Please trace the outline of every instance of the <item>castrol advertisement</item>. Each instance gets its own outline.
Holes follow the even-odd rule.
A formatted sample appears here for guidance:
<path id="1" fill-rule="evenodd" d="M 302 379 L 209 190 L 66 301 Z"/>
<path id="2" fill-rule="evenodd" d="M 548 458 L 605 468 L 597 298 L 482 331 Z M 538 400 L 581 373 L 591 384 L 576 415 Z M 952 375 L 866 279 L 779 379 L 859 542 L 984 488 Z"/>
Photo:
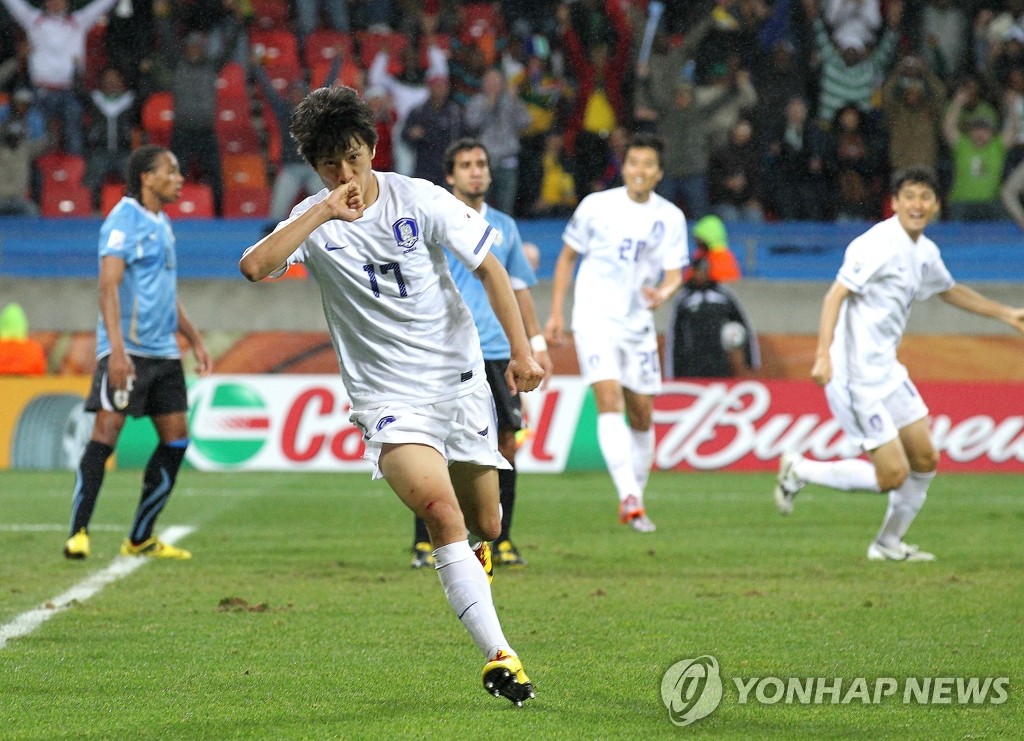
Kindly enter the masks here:
<path id="1" fill-rule="evenodd" d="M 361 431 L 349 422 L 350 402 L 338 375 L 215 375 L 190 382 L 188 465 L 201 470 L 368 471 Z M 656 470 L 695 470 L 774 471 L 780 454 L 793 450 L 821 460 L 858 455 L 828 411 L 822 390 L 807 381 L 699 380 L 668 381 L 655 402 Z M 931 412 L 930 423 L 944 471 L 1024 472 L 1024 404 L 1021 384 L 922 382 L 917 385 Z M 17 381 L 17 393 L 0 393 L 0 468 L 73 468 L 91 429 L 91 418 L 80 406 L 89 382 L 87 377 Z M 555 473 L 568 470 L 602 470 L 603 464 L 596 437 L 596 411 L 591 393 L 577 376 L 555 376 L 546 389 L 522 395 L 527 426 L 516 462 L 520 471 Z M 149 420 L 129 420 L 117 448 L 117 467 L 144 467 L 156 441 Z"/>

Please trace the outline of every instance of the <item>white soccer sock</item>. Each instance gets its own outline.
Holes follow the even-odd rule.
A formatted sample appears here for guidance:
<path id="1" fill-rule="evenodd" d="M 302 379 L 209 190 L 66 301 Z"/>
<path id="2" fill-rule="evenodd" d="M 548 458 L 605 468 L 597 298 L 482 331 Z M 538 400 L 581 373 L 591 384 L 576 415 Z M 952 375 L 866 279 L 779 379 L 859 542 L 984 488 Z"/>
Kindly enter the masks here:
<path id="1" fill-rule="evenodd" d="M 597 420 L 598 443 L 614 485 L 617 490 L 620 502 L 630 495 L 641 496 L 641 491 L 634 474 L 633 461 L 632 442 L 628 427 L 622 414 L 616 412 L 600 413 Z"/>
<path id="2" fill-rule="evenodd" d="M 794 465 L 793 470 L 796 476 L 803 481 L 846 491 L 859 490 L 880 492 L 874 467 L 870 462 L 857 458 L 824 462 L 806 459 L 801 459 Z"/>
<path id="3" fill-rule="evenodd" d="M 641 493 L 645 490 L 653 462 L 655 442 L 655 436 L 653 427 L 645 431 L 630 428 L 632 443 L 632 454 L 633 472 Z"/>
<path id="4" fill-rule="evenodd" d="M 897 546 L 902 540 L 913 521 L 925 502 L 928 488 L 936 472 L 920 473 L 912 471 L 900 487 L 889 492 L 889 503 L 883 524 L 876 539 L 881 545 L 892 548 Z"/>
<path id="5" fill-rule="evenodd" d="M 445 592 L 446 598 L 474 642 L 488 660 L 499 650 L 514 654 L 505 637 L 496 613 L 488 580 L 468 541 L 458 541 L 438 548 L 434 551 L 435 567 Z"/>

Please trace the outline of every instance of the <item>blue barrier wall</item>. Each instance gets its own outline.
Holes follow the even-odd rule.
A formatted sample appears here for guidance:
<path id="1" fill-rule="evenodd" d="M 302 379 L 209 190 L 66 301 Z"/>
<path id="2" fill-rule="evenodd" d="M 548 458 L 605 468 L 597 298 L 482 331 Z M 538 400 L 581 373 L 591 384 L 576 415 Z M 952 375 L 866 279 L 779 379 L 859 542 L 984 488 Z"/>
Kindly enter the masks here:
<path id="1" fill-rule="evenodd" d="M 745 277 L 772 280 L 796 280 L 829 281 L 835 276 L 847 244 L 870 225 L 866 223 L 850 224 L 788 222 L 765 224 L 728 224 L 730 244 L 743 266 Z M 0 275 L 25 278 L 95 277 L 97 273 L 97 239 L 101 219 L 47 219 L 0 216 Z M 1024 280 L 1024 234 L 1011 222 L 976 223 L 972 224 L 944 222 L 930 226 L 927 234 L 939 244 L 945 260 L 955 277 L 966 282 Z M 189 279 L 242 279 L 236 267 L 243 248 L 260 239 L 265 221 L 257 219 L 219 220 L 182 220 L 175 221 L 180 278 Z M 536 243 L 542 250 L 539 278 L 550 278 L 561 246 L 561 233 L 566 222 L 559 220 L 520 221 L 522 239 Z"/>

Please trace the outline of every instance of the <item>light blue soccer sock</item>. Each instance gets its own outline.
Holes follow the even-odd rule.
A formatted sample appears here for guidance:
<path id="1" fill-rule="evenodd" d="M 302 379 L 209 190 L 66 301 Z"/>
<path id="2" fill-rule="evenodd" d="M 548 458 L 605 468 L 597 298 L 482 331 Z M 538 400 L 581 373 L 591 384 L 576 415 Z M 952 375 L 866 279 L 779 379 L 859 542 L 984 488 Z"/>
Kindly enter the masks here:
<path id="1" fill-rule="evenodd" d="M 597 420 L 597 430 L 599 447 L 621 502 L 630 495 L 641 496 L 641 491 L 634 473 L 633 463 L 632 439 L 623 414 L 616 412 L 599 413 Z"/>
<path id="2" fill-rule="evenodd" d="M 895 548 L 902 540 L 925 501 L 928 487 L 937 472 L 920 473 L 911 471 L 904 483 L 898 488 L 889 492 L 889 505 L 881 528 L 876 539 L 884 547 Z"/>
<path id="3" fill-rule="evenodd" d="M 488 579 L 468 542 L 464 539 L 438 548 L 434 551 L 435 567 L 450 605 L 480 651 L 490 660 L 499 650 L 514 654 L 504 635 L 495 609 Z"/>

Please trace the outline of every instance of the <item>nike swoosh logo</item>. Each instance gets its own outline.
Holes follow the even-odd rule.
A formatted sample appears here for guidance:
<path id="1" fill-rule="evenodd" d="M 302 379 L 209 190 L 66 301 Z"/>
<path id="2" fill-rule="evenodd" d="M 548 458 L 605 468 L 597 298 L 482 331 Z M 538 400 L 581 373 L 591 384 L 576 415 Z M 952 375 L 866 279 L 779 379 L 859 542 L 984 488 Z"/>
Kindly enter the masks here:
<path id="1" fill-rule="evenodd" d="M 324 247 L 326 251 L 334 251 L 344 249 L 348 247 L 348 245 L 333 246 L 325 243 Z"/>

